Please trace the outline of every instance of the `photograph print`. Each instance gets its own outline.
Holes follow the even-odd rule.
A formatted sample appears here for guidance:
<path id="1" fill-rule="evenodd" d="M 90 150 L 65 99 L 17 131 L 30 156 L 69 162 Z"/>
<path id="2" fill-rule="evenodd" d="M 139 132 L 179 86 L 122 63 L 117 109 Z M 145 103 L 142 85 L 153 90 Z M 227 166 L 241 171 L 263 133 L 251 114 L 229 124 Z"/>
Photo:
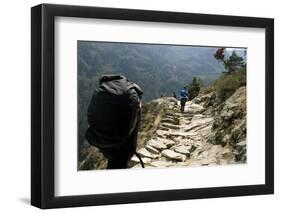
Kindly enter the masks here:
<path id="1" fill-rule="evenodd" d="M 78 109 L 78 153 L 77 170 L 132 169 L 145 169 L 211 166 L 218 166 L 225 165 L 229 166 L 247 164 L 246 120 L 247 114 L 246 82 L 247 70 L 247 48 L 241 47 L 206 46 L 110 42 L 92 41 L 82 41 L 77 41 Z"/>

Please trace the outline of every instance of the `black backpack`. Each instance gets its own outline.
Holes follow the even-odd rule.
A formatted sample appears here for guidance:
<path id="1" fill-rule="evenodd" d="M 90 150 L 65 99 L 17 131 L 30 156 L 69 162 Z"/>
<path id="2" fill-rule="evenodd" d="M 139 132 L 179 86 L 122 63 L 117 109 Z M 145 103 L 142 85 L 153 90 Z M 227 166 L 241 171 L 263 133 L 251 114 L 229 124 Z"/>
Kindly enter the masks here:
<path id="1" fill-rule="evenodd" d="M 113 148 L 122 145 L 129 138 L 135 127 L 140 115 L 140 104 L 142 93 L 143 93 L 141 89 L 138 85 L 127 80 L 124 76 L 118 75 L 105 75 L 100 78 L 99 82 L 99 86 L 94 92 L 87 112 L 89 127 L 86 133 L 86 137 L 89 143 L 99 148 Z"/>

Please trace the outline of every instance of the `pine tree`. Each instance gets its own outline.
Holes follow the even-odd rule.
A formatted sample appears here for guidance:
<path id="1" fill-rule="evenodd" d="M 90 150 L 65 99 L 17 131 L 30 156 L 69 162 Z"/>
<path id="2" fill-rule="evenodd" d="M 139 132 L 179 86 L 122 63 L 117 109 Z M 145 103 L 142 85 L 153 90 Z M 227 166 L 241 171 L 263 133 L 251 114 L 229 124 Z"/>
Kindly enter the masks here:
<path id="1" fill-rule="evenodd" d="M 191 100 L 195 98 L 197 95 L 198 97 L 198 95 L 200 91 L 200 87 L 202 86 L 202 82 L 200 78 L 193 77 L 193 79 L 191 83 L 187 85 L 188 93 L 189 100 Z"/>
<path id="2" fill-rule="evenodd" d="M 231 55 L 226 59 L 225 54 L 225 48 L 219 48 L 214 55 L 215 58 L 219 61 L 223 62 L 223 64 L 225 68 L 226 69 L 228 74 L 229 74 L 245 66 L 245 63 L 243 58 L 237 55 L 237 54 L 234 50 Z"/>

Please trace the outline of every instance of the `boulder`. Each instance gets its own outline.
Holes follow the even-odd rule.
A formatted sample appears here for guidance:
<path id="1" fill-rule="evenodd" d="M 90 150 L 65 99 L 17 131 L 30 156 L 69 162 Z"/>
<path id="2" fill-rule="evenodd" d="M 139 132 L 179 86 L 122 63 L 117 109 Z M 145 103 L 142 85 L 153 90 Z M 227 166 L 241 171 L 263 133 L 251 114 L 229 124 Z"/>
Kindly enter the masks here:
<path id="1" fill-rule="evenodd" d="M 194 114 L 203 112 L 205 108 L 202 106 L 201 105 L 190 102 L 187 102 L 186 108 L 186 112 L 189 113 Z"/>
<path id="2" fill-rule="evenodd" d="M 190 152 L 191 146 L 186 146 L 182 145 L 182 146 L 175 147 L 174 150 L 174 151 L 179 153 L 182 154 L 189 156 L 190 156 Z"/>
<path id="3" fill-rule="evenodd" d="M 159 140 L 152 139 L 148 141 L 147 144 L 148 145 L 158 150 L 162 150 L 167 149 L 167 146 L 160 140 Z"/>
<path id="4" fill-rule="evenodd" d="M 149 145 L 145 145 L 145 148 L 150 152 L 154 154 L 160 154 L 160 152 L 156 149 L 153 147 Z"/>
<path id="5" fill-rule="evenodd" d="M 167 149 L 165 150 L 163 150 L 161 154 L 163 154 L 161 155 L 171 160 L 181 161 L 185 161 L 186 157 L 183 155 L 179 153 L 174 152 L 174 151 Z"/>
<path id="6" fill-rule="evenodd" d="M 157 155 L 155 155 L 150 152 L 146 149 L 144 148 L 142 148 L 138 150 L 137 153 L 142 157 L 152 158 L 153 159 L 157 158 Z"/>

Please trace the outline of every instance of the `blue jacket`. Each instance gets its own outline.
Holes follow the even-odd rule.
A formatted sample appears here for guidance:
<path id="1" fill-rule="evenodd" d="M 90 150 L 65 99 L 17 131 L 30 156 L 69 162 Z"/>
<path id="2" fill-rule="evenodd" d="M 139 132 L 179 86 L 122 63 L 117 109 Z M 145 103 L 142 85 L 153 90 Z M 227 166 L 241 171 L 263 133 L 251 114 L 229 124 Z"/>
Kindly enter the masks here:
<path id="1" fill-rule="evenodd" d="M 184 89 L 183 88 L 180 92 L 180 99 L 188 99 L 188 94 L 186 90 Z"/>

